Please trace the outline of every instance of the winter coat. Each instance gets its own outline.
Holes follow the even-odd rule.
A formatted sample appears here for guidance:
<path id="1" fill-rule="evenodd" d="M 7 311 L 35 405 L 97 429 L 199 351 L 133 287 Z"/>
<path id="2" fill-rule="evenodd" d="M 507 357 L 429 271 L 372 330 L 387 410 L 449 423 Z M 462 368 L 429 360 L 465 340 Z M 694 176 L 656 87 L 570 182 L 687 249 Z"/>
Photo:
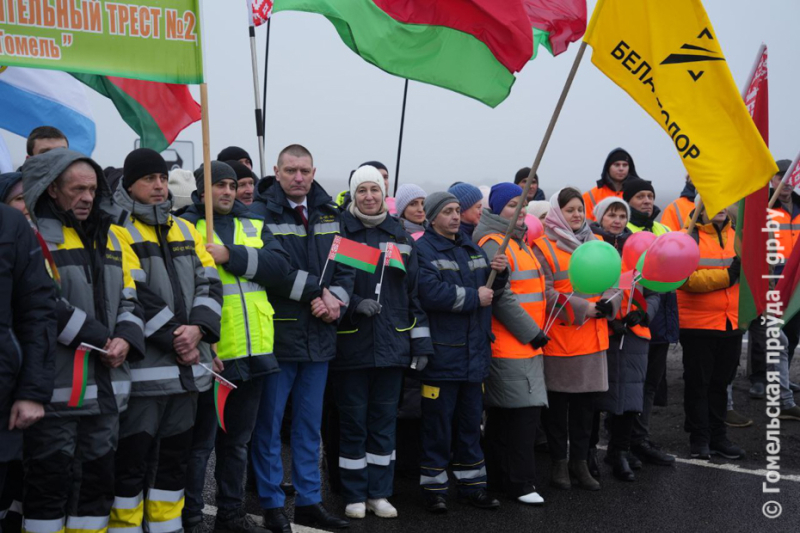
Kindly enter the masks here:
<path id="1" fill-rule="evenodd" d="M 597 236 L 613 246 L 621 254 L 626 241 L 632 234 L 631 230 L 627 227 L 623 229 L 622 233 L 615 235 L 603 229 L 599 222 L 591 222 L 590 227 L 593 233 Z"/>
<path id="2" fill-rule="evenodd" d="M 56 296 L 53 282 L 45 270 L 43 253 L 26 218 L 15 209 L 0 204 L 0 305 L 3 309 L 0 313 L 0 464 L 21 458 L 22 430 L 8 431 L 10 410 L 16 400 L 27 400 L 45 404 L 49 402 L 53 389 L 56 340 Z"/>
<path id="3" fill-rule="evenodd" d="M 637 210 L 631 207 L 631 217 L 627 227 L 633 232 L 644 231 L 648 231 L 657 236 L 670 232 L 670 229 L 666 226 L 656 221 L 660 213 L 660 208 L 654 204 L 653 208 L 653 212 L 649 215 L 643 212 Z"/>
<path id="4" fill-rule="evenodd" d="M 134 396 L 158 396 L 208 390 L 214 384 L 211 374 L 199 365 L 187 366 L 179 364 L 173 344 L 175 330 L 182 325 L 198 325 L 205 333 L 199 346 L 200 362 L 210 367 L 213 357 L 210 345 L 219 341 L 222 300 L 222 286 L 212 256 L 206 251 L 202 238 L 193 225 L 171 214 L 172 200 L 155 205 L 136 203 L 120 182 L 114 196 L 114 207 L 107 210 L 128 232 L 132 248 L 138 257 L 144 271 L 146 288 L 142 293 L 142 302 L 145 309 L 147 344 L 146 359 L 131 365 Z"/>
<path id="5" fill-rule="evenodd" d="M 346 305 L 350 303 L 355 277 L 355 270 L 351 267 L 327 259 L 335 237 L 341 234 L 340 222 L 341 214 L 340 210 L 321 186 L 314 182 L 306 198 L 308 211 L 308 230 L 304 227 L 300 216 L 290 205 L 279 183 L 275 182 L 272 186 L 260 192 L 259 196 L 250 207 L 250 212 L 258 216 L 263 216 L 266 225 L 290 257 L 291 270 L 284 283 L 270 293 L 270 300 L 275 310 L 275 353 L 279 362 L 325 362 L 334 359 L 336 351 L 336 333 L 337 323 L 326 323 L 311 314 L 311 301 L 320 296 L 323 286 Z"/>
<path id="6" fill-rule="evenodd" d="M 126 409 L 131 387 L 130 365 L 144 358 L 145 349 L 143 308 L 137 298 L 138 280 L 142 274 L 138 259 L 128 244 L 126 230 L 113 224 L 110 216 L 99 206 L 110 203 L 110 191 L 97 164 L 82 154 L 63 148 L 58 148 L 27 160 L 23 167 L 24 198 L 32 221 L 48 249 L 55 269 L 50 268 L 50 275 L 60 280 L 60 294 L 56 304 L 57 336 L 53 394 L 45 408 L 46 416 L 68 417 L 73 416 L 118 413 Z M 79 161 L 89 163 L 97 175 L 97 190 L 92 209 L 86 221 L 79 222 L 71 211 L 62 211 L 47 193 L 47 189 L 69 166 Z M 103 364 L 98 356 L 90 353 L 83 404 L 79 407 L 68 407 L 72 389 L 75 352 L 83 342 L 101 348 L 112 338 L 121 338 L 129 343 L 130 349 L 125 363 L 113 369 Z"/>
<path id="7" fill-rule="evenodd" d="M 434 352 L 422 374 L 422 380 L 463 381 L 477 383 L 483 382 L 488 376 L 491 359 L 491 308 L 479 306 L 478 288 L 486 284 L 490 272 L 489 261 L 484 251 L 460 232 L 453 240 L 441 236 L 430 226 L 417 242 L 420 260 L 419 293 L 422 306 L 428 315 Z M 492 290 L 501 290 L 507 283 L 507 271 L 496 277 Z"/>
<path id="8" fill-rule="evenodd" d="M 596 183 L 595 187 L 583 194 L 584 201 L 587 220 L 595 220 L 594 213 L 594 206 L 605 198 L 612 196 L 616 196 L 622 199 L 622 187 L 617 191 L 615 188 L 615 182 L 612 181 L 608 171 L 611 164 L 610 159 L 613 154 L 619 151 L 625 152 L 628 156 L 629 162 L 629 174 L 623 182 L 633 177 L 638 178 L 638 176 L 633 158 L 627 151 L 621 148 L 616 148 L 610 151 L 604 163 L 600 178 Z"/>
<path id="9" fill-rule="evenodd" d="M 268 294 L 273 290 L 283 284 L 290 271 L 290 258 L 265 224 L 260 235 L 263 245 L 260 249 L 234 243 L 236 219 L 264 220 L 250 212 L 246 205 L 236 200 L 230 213 L 223 215 L 215 213 L 213 218 L 214 232 L 230 253 L 229 261 L 223 265 L 217 265 L 237 277 L 244 278 L 264 287 Z M 222 376 L 229 380 L 244 381 L 280 371 L 274 353 L 268 353 L 225 361 Z M 193 204 L 187 208 L 182 217 L 197 227 L 198 222 L 205 219 L 205 207 L 195 190 L 192 195 Z M 206 241 L 204 231 L 200 233 L 204 244 Z M 225 336 L 224 329 L 220 335 Z"/>
<path id="10" fill-rule="evenodd" d="M 694 202 L 697 192 L 695 188 L 691 183 L 687 181 L 678 199 L 669 204 L 662 213 L 660 222 L 672 231 L 679 231 L 684 228 L 689 221 L 689 214 L 694 208 Z"/>
<path id="11" fill-rule="evenodd" d="M 541 349 L 530 348 L 532 357 L 520 358 L 506 358 L 492 357 L 489 376 L 485 384 L 485 404 L 492 407 L 515 408 L 538 406 L 547 406 L 547 394 L 544 372 L 544 358 L 541 354 Z M 493 318 L 503 326 L 522 344 L 529 344 L 539 333 L 545 324 L 539 324 L 520 304 L 511 288 L 511 282 L 518 270 L 516 263 L 508 283 L 495 296 L 492 303 Z M 492 235 L 500 239 L 504 237 L 509 221 L 485 208 L 473 236 L 475 241 L 480 242 L 484 237 Z M 526 228 L 514 228 L 512 238 L 517 246 L 537 264 L 543 296 L 544 290 L 544 280 L 541 268 L 524 239 Z M 489 258 L 494 257 L 500 246 L 496 240 L 487 239 L 481 246 Z M 544 310 L 539 320 L 544 322 Z"/>
<path id="12" fill-rule="evenodd" d="M 366 228 L 359 219 L 349 212 L 342 214 L 343 233 L 345 238 L 385 251 L 387 242 L 394 243 L 400 252 L 407 271 L 388 266 L 379 266 L 374 275 L 360 269 L 356 273 L 354 287 L 349 306 L 339 325 L 337 333 L 337 356 L 330 366 L 334 370 L 397 367 L 407 368 L 413 356 L 433 356 L 433 350 L 427 316 L 422 309 L 418 297 L 418 255 L 414 241 L 396 220 L 390 216 L 373 228 Z M 355 311 L 363 299 L 376 299 L 376 286 L 380 280 L 381 286 L 380 299 L 381 311 L 372 317 L 367 317 Z"/>

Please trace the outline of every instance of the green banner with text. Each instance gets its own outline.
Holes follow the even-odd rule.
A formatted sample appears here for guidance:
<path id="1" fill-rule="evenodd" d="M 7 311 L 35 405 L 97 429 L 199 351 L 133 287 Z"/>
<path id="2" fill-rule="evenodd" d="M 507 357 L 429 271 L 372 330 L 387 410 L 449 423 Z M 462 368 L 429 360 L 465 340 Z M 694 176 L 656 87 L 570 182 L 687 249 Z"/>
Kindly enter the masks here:
<path id="1" fill-rule="evenodd" d="M 126 2 L 99 0 L 0 0 L 0 65 L 41 68 L 181 84 L 203 83 L 202 51 L 200 29 L 200 0 L 134 0 Z"/>

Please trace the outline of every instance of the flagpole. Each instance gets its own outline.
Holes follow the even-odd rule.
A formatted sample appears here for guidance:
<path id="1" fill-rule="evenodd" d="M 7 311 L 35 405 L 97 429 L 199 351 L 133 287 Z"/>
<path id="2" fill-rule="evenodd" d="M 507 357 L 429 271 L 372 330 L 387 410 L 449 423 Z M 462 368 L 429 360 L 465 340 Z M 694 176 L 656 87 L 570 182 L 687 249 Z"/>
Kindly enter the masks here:
<path id="1" fill-rule="evenodd" d="M 256 46 L 255 27 L 252 20 L 252 12 L 250 9 L 248 15 L 250 21 L 249 28 L 249 34 L 251 57 L 254 90 L 255 112 L 256 130 L 258 141 L 260 172 L 259 178 L 263 178 L 266 174 L 265 166 L 264 147 L 264 128 L 263 111 L 261 107 L 261 102 L 259 98 L 258 71 Z"/>
<path id="2" fill-rule="evenodd" d="M 206 226 L 206 242 L 210 243 L 214 243 L 213 214 L 213 207 L 211 191 L 212 186 L 211 179 L 210 131 L 209 126 L 209 113 L 207 83 L 200 83 L 201 109 L 202 140 L 203 148 L 204 188 L 205 192 L 204 199 Z"/>
<path id="3" fill-rule="evenodd" d="M 693 215 L 687 228 L 687 234 L 691 235 L 695 227 L 701 213 L 704 207 L 702 197 L 698 198 L 693 214 Z"/>
<path id="4" fill-rule="evenodd" d="M 384 261 L 382 262 L 382 266 L 380 279 L 378 284 L 376 288 L 377 300 L 376 300 L 379 304 L 380 302 L 380 298 L 382 287 L 382 282 L 384 278 L 384 274 L 387 260 L 384 257 Z M 383 253 L 385 254 L 388 252 L 388 247 L 387 245 L 387 251 Z"/>
<path id="5" fill-rule="evenodd" d="M 272 16 L 271 16 L 267 19 L 266 26 L 266 35 L 265 58 L 264 76 L 263 85 L 262 122 L 262 142 L 265 151 L 265 135 L 266 115 L 267 93 L 268 71 L 269 58 L 270 40 L 270 32 Z"/>
<path id="6" fill-rule="evenodd" d="M 585 51 L 587 45 L 586 41 L 582 41 L 550 121 L 529 174 L 522 194 L 522 198 L 526 198 L 534 177 L 536 174 L 565 101 L 567 95 L 570 89 L 580 63 Z M 512 233 L 520 214 L 522 208 L 525 202 L 519 202 L 516 208 L 514 215 L 509 222 L 504 239 L 495 256 L 504 254 Z M 487 281 L 486 286 L 491 288 L 497 275 L 497 271 L 492 270 Z"/>
<path id="7" fill-rule="evenodd" d="M 405 79 L 403 98 L 401 117 L 398 145 L 395 176 L 394 178 L 395 182 L 393 195 L 396 195 L 399 182 L 399 176 L 401 157 L 401 153 L 404 130 L 404 125 L 406 110 L 408 88 L 409 86 L 409 80 Z"/>

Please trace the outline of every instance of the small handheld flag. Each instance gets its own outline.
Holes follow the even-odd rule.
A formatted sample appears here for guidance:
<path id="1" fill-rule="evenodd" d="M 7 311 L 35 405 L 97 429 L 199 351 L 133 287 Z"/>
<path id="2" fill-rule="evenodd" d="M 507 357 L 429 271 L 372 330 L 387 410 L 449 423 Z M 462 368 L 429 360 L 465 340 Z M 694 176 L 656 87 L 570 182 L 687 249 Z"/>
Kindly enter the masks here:
<path id="1" fill-rule="evenodd" d="M 68 407 L 79 408 L 83 406 L 86 390 L 88 378 L 88 368 L 89 356 L 92 351 L 96 351 L 102 353 L 107 353 L 106 351 L 83 342 L 76 350 L 73 357 L 73 371 L 71 392 L 70 397 L 67 403 Z"/>
<path id="2" fill-rule="evenodd" d="M 227 399 L 232 390 L 237 388 L 234 384 L 227 380 L 203 363 L 199 363 L 200 366 L 214 376 L 215 380 L 214 387 L 215 409 L 217 414 L 219 424 L 222 429 L 227 432 L 224 419 L 224 412 Z"/>
<path id="3" fill-rule="evenodd" d="M 402 256 L 399 250 L 395 244 L 387 241 L 385 254 L 384 258 L 384 262 L 385 266 L 397 268 L 402 270 L 405 272 L 406 270 Z"/>
<path id="4" fill-rule="evenodd" d="M 381 250 L 347 239 L 337 235 L 334 239 L 328 258 L 330 260 L 336 261 L 370 273 L 375 273 L 378 264 L 380 259 Z"/>
<path id="5" fill-rule="evenodd" d="M 647 302 L 643 294 L 639 288 L 634 288 L 632 296 L 632 301 L 633 305 L 637 307 L 640 310 L 645 313 L 647 312 Z"/>

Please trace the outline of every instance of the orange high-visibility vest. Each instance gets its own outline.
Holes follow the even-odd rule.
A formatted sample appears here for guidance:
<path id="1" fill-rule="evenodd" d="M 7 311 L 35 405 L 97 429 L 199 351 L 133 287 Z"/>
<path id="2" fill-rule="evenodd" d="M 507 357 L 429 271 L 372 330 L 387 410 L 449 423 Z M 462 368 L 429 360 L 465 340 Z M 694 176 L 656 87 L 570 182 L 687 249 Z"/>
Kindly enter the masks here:
<path id="1" fill-rule="evenodd" d="M 543 330 L 546 313 L 545 290 L 545 281 L 541 266 L 531 251 L 527 246 L 521 247 L 515 240 L 511 238 L 506 249 L 510 272 L 510 288 L 520 305 Z M 542 349 L 536 349 L 530 344 L 523 344 L 498 320 L 492 315 L 492 331 L 495 337 L 492 347 L 492 356 L 499 358 L 520 359 L 531 358 L 542 353 Z M 502 244 L 503 236 L 499 234 L 492 234 L 483 237 L 478 243 L 480 247 L 490 239 Z"/>
<path id="2" fill-rule="evenodd" d="M 651 339 L 651 333 L 648 327 L 639 324 L 629 328 L 630 332 L 641 338 L 649 340 Z M 628 308 L 630 298 L 631 290 L 624 290 L 621 306 L 616 318 L 622 320 Z M 631 302 L 631 312 L 638 310 Z"/>
<path id="3" fill-rule="evenodd" d="M 679 311 L 679 321 L 681 329 L 697 329 L 726 331 L 726 321 L 729 321 L 734 329 L 738 327 L 739 283 L 734 286 L 705 293 L 694 293 L 681 290 L 677 291 Z M 713 225 L 710 223 L 696 228 L 699 239 L 699 246 L 701 259 L 697 270 L 712 269 L 725 269 L 731 265 L 736 254 L 734 248 L 735 232 L 728 224 L 723 231 L 726 241 L 723 245 L 720 241 L 720 237 Z M 707 231 L 709 227 L 711 232 Z"/>
<path id="4" fill-rule="evenodd" d="M 607 319 L 590 318 L 580 327 L 576 325 L 569 325 L 559 318 L 555 318 L 554 324 L 548 333 L 550 340 L 544 348 L 544 355 L 549 356 L 574 356 L 590 354 L 606 350 L 609 345 Z M 554 288 L 559 292 L 568 295 L 573 292 L 568 270 L 571 254 L 558 248 L 555 241 L 542 237 L 534 242 L 544 255 L 553 274 Z M 601 294 L 587 295 L 575 293 L 573 297 L 579 297 L 591 302 L 597 302 L 601 299 Z M 552 311 L 552 303 L 547 309 L 548 314 Z"/>
<path id="5" fill-rule="evenodd" d="M 660 222 L 672 231 L 679 231 L 685 228 L 691 218 L 690 213 L 695 208 L 695 204 L 691 199 L 684 197 L 679 197 L 665 208 L 662 214 Z"/>
<path id="6" fill-rule="evenodd" d="M 780 252 L 786 260 L 791 254 L 792 250 L 800 236 L 800 215 L 792 219 L 790 214 L 781 208 L 776 208 L 772 210 L 771 217 L 773 221 L 779 224 L 779 230 L 776 234 L 775 237 L 784 249 Z"/>
<path id="7" fill-rule="evenodd" d="M 599 202 L 609 197 L 615 196 L 619 198 L 623 198 L 623 190 L 615 191 L 607 185 L 603 185 L 601 188 L 596 186 L 583 194 L 583 198 L 585 206 L 586 219 L 595 222 L 594 209 Z"/>

